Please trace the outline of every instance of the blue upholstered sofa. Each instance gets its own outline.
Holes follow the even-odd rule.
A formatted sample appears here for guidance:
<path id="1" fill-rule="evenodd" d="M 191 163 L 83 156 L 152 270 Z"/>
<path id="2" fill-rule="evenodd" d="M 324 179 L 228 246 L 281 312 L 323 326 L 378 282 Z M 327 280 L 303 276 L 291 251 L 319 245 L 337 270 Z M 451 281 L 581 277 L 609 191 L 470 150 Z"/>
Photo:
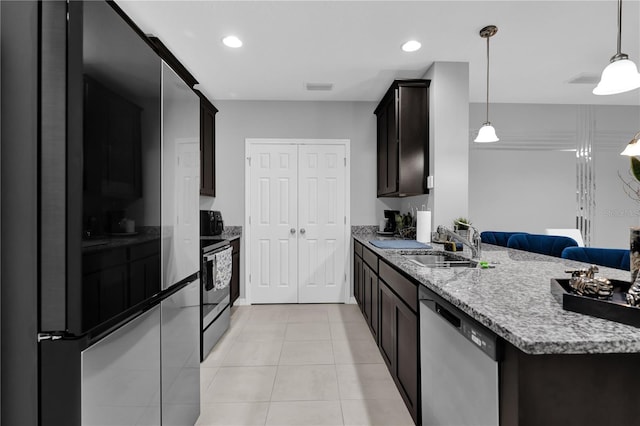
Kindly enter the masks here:
<path id="1" fill-rule="evenodd" d="M 577 247 L 578 243 L 572 238 L 561 236 L 555 236 L 536 234 L 524 234 L 520 233 L 511 236 L 507 242 L 507 247 L 527 251 L 551 256 L 560 257 L 564 249 L 568 247 Z"/>
<path id="2" fill-rule="evenodd" d="M 562 251 L 561 256 L 563 258 L 603 266 L 625 270 L 630 270 L 630 250 L 622 249 L 597 248 L 589 247 L 567 247 Z"/>
<path id="3" fill-rule="evenodd" d="M 481 242 L 506 247 L 508 240 L 512 235 L 519 234 L 527 234 L 522 232 L 515 232 L 493 231 L 484 231 L 480 233 L 481 237 Z"/>

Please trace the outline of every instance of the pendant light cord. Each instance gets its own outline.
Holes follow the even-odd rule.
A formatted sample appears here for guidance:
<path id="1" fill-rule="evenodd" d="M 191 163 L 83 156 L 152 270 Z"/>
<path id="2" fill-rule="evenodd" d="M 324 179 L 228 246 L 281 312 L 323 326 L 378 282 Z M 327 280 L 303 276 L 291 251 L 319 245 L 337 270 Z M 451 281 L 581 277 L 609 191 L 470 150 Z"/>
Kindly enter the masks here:
<path id="1" fill-rule="evenodd" d="M 489 124 L 489 41 L 490 37 L 486 37 L 487 43 L 487 64 L 486 81 L 486 85 L 487 89 L 486 94 L 486 121 L 485 123 Z"/>
<path id="2" fill-rule="evenodd" d="M 618 0 L 618 26 L 617 47 L 617 56 L 621 55 L 621 45 L 622 23 L 622 0 Z"/>

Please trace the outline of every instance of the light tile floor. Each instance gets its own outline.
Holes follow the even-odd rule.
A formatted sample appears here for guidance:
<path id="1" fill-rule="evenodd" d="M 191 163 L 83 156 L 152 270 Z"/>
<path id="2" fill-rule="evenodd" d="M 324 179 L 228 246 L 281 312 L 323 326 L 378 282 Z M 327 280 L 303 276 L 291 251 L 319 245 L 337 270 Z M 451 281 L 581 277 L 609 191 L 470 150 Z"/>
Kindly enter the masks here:
<path id="1" fill-rule="evenodd" d="M 201 414 L 196 425 L 276 425 L 281 426 L 334 425 L 414 425 L 412 420 L 388 371 L 358 307 L 354 305 L 258 305 L 233 307 L 230 328 L 201 365 Z"/>

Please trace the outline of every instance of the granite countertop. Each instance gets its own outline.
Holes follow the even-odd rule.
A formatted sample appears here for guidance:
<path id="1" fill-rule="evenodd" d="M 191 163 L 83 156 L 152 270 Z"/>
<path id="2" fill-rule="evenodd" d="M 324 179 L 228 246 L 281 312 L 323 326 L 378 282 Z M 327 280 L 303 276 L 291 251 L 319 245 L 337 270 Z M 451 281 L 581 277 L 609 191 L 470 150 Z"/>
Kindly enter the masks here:
<path id="1" fill-rule="evenodd" d="M 222 237 L 230 241 L 241 238 L 242 234 L 242 226 L 225 226 L 221 235 L 221 237 Z"/>
<path id="2" fill-rule="evenodd" d="M 530 354 L 589 353 L 625 353 L 640 352 L 640 328 L 563 310 L 561 306 L 550 293 L 550 279 L 568 277 L 564 270 L 587 267 L 584 263 L 486 244 L 482 245 L 481 260 L 497 264 L 494 269 L 466 268 L 437 269 L 421 267 L 403 258 L 400 253 L 417 252 L 405 250 L 381 250 L 369 244 L 369 240 L 379 239 L 375 233 L 354 232 L 353 237 L 382 258 L 442 297 L 524 352 Z M 599 276 L 629 281 L 630 272 L 604 267 L 600 267 Z M 434 244 L 432 251 L 442 251 L 442 245 Z M 468 248 L 462 254 L 469 257 Z"/>

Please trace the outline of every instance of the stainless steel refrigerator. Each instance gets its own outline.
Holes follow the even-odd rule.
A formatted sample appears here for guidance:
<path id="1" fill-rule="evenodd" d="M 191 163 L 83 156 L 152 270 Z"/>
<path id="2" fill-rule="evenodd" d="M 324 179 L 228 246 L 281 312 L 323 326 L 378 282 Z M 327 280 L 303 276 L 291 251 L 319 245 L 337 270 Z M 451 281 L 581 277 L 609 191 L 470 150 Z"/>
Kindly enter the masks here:
<path id="1" fill-rule="evenodd" d="M 200 414 L 199 377 L 199 258 L 199 97 L 159 57 L 142 32 L 112 2 L 54 2 L 41 2 L 41 146 L 40 161 L 41 273 L 39 307 L 39 400 L 40 424 L 91 425 L 103 424 L 126 425 L 194 424 Z"/>

